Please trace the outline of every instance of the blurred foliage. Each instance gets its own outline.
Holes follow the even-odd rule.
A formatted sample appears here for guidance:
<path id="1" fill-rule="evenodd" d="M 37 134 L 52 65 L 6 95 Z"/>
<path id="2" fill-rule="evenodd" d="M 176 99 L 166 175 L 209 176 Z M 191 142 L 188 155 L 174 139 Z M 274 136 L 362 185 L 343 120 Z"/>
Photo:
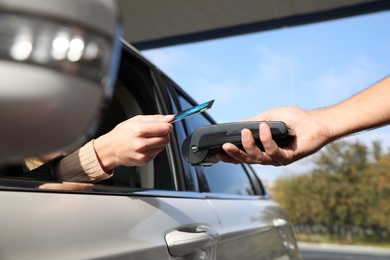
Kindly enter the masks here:
<path id="1" fill-rule="evenodd" d="M 314 158 L 314 166 L 309 172 L 289 177 L 280 178 L 276 180 L 271 191 L 273 197 L 284 209 L 289 217 L 291 222 L 295 225 L 297 233 L 316 234 L 328 234 L 330 239 L 343 236 L 346 243 L 353 244 L 353 238 L 360 237 L 378 237 L 384 241 L 390 241 L 390 154 L 382 153 L 380 143 L 374 141 L 370 147 L 358 142 L 337 141 L 325 146 Z"/>

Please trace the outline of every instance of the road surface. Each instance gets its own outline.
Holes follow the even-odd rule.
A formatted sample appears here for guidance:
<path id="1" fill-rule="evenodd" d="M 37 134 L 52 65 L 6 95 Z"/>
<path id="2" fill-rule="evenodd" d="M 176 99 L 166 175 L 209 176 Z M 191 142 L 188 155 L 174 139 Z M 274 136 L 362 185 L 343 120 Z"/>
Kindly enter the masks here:
<path id="1" fill-rule="evenodd" d="M 390 260 L 390 249 L 372 247 L 358 246 L 348 246 L 338 245 L 324 244 L 306 243 L 300 242 L 299 245 L 303 259 L 306 260 L 370 260 Z"/>

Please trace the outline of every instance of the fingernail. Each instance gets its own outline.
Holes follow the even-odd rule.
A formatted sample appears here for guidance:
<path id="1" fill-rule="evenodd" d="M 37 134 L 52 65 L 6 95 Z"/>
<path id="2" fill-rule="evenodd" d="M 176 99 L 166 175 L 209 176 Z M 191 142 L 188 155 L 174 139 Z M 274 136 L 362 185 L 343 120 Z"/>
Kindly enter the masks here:
<path id="1" fill-rule="evenodd" d="M 248 140 L 249 138 L 248 130 L 247 132 L 246 129 L 243 129 L 241 133 L 242 137 L 242 140 Z"/>
<path id="2" fill-rule="evenodd" d="M 263 133 L 267 131 L 266 124 L 265 123 L 261 123 L 260 126 L 260 133 Z"/>
<path id="3" fill-rule="evenodd" d="M 172 121 L 174 117 L 174 115 L 165 115 L 165 118 L 169 120 L 170 121 Z"/>

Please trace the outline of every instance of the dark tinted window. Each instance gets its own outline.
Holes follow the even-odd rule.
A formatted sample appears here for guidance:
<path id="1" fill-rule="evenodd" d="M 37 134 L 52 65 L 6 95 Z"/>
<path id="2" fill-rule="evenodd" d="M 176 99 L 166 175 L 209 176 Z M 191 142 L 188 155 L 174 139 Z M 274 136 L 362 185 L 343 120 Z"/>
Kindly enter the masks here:
<path id="1" fill-rule="evenodd" d="M 205 192 L 229 194 L 246 195 L 254 195 L 255 193 L 251 182 L 246 171 L 242 165 L 237 165 L 222 163 L 220 162 L 210 167 L 196 166 L 200 191 Z M 198 127 L 211 124 L 211 122 L 202 114 L 196 114 L 184 120 L 190 134 Z M 178 97 L 183 110 L 192 106 L 194 106 L 182 96 Z"/>
<path id="2" fill-rule="evenodd" d="M 229 194 L 246 195 L 255 195 L 252 185 L 242 165 L 238 165 L 222 163 L 221 162 L 209 167 L 197 167 L 199 177 L 201 186 L 200 190 L 204 192 L 221 193 Z"/>

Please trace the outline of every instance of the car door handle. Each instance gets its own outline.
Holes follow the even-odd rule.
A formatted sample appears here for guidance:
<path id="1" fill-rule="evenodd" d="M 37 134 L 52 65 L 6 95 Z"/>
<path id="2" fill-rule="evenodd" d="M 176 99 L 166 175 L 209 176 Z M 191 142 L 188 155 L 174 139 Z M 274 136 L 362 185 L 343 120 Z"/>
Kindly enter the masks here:
<path id="1" fill-rule="evenodd" d="M 183 256 L 190 253 L 215 245 L 218 241 L 220 237 L 218 232 L 205 225 L 199 225 L 192 229 L 186 228 L 174 230 L 170 232 L 165 235 L 165 239 L 168 246 L 168 250 L 172 256 Z"/>

